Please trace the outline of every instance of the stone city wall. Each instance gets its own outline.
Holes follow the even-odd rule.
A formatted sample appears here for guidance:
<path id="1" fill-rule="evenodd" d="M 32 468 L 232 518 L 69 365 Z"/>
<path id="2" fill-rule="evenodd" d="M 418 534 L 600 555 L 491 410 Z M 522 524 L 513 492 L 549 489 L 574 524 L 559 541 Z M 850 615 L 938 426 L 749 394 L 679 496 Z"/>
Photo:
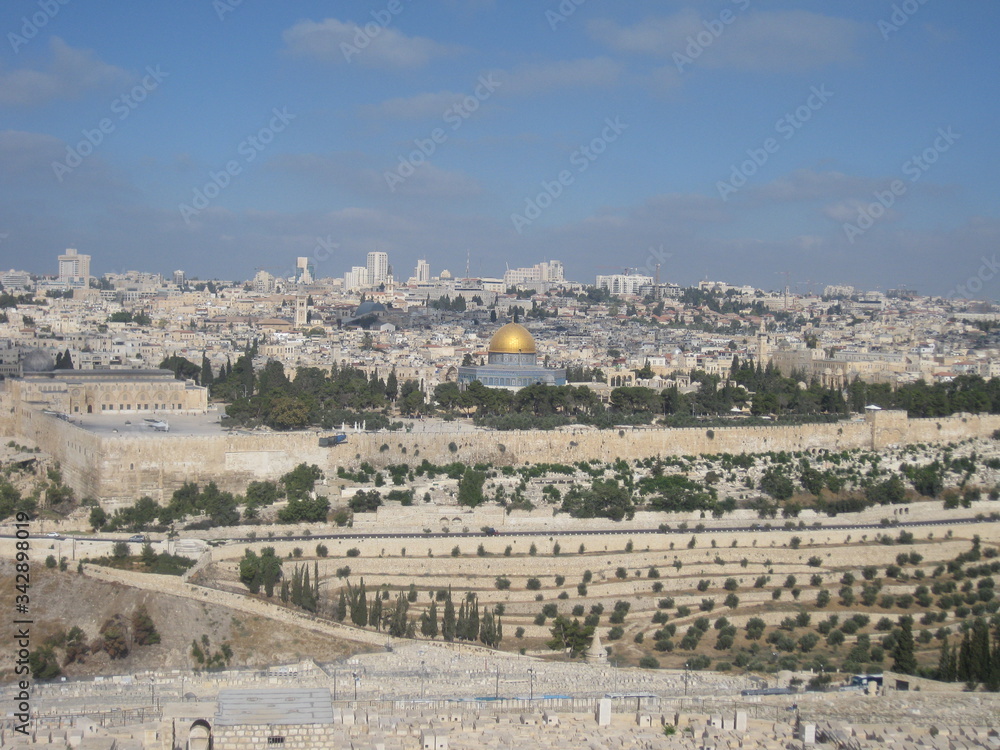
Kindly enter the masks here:
<path id="1" fill-rule="evenodd" d="M 908 443 L 950 441 L 989 435 L 1000 426 L 1000 415 L 960 415 L 938 419 L 908 419 L 903 411 L 870 412 L 864 420 L 800 426 L 595 430 L 581 428 L 552 431 L 470 431 L 450 433 L 410 432 L 350 434 L 346 444 L 320 449 L 316 432 L 192 435 L 167 434 L 99 435 L 25 406 L 11 404 L 12 412 L 0 405 L 0 429 L 16 438 L 26 438 L 61 463 L 66 481 L 81 497 L 92 496 L 108 501 L 131 501 L 146 494 L 163 503 L 186 481 L 216 482 L 222 489 L 240 493 L 251 480 L 275 479 L 302 462 L 314 463 L 331 476 L 339 465 L 354 469 L 364 460 L 380 468 L 393 463 L 419 464 L 423 459 L 439 464 L 460 461 L 467 463 L 517 464 L 541 461 L 566 463 L 594 459 L 610 462 L 620 457 L 639 458 L 658 456 L 780 451 L 868 449 Z"/>

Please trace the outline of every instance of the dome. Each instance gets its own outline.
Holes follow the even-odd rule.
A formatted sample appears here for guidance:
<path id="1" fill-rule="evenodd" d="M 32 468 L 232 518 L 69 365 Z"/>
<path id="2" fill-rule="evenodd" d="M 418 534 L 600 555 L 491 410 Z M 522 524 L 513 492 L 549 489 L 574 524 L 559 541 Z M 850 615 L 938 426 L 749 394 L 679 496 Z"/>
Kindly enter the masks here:
<path id="1" fill-rule="evenodd" d="M 367 315 L 383 313 L 387 311 L 386 307 L 382 304 L 371 300 L 367 300 L 359 305 L 354 314 L 355 318 L 359 318 Z"/>
<path id="2" fill-rule="evenodd" d="M 489 346 L 489 353 L 530 354 L 537 354 L 534 340 L 530 333 L 522 326 L 516 323 L 509 323 L 500 328 L 493 336 Z"/>

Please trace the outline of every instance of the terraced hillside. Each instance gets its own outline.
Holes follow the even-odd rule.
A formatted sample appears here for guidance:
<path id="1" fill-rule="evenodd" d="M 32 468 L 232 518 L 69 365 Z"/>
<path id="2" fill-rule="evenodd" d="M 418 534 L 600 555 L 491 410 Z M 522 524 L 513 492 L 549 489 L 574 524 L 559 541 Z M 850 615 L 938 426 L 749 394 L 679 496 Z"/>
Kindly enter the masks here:
<path id="1" fill-rule="evenodd" d="M 362 581 L 366 623 L 375 608 L 375 627 L 397 635 L 406 633 L 441 639 L 449 596 L 455 616 L 455 637 L 476 639 L 489 615 L 497 615 L 503 630 L 499 648 L 547 655 L 582 654 L 594 632 L 622 663 L 701 668 L 882 670 L 891 666 L 900 653 L 895 644 L 906 639 L 899 624 L 910 617 L 916 663 L 927 670 L 937 668 L 942 642 L 958 648 L 962 629 L 980 618 L 997 626 L 999 602 L 993 583 L 1000 572 L 1000 521 L 985 521 L 937 526 L 889 526 L 879 529 L 837 530 L 813 527 L 736 532 L 725 530 L 644 534 L 517 536 L 344 540 L 271 544 L 281 560 L 289 607 L 299 601 L 322 616 L 359 622 Z M 239 557 L 213 562 L 201 579 L 207 585 L 248 592 L 240 577 Z M 473 636 L 469 601 L 474 597 L 478 617 Z M 259 542 L 248 546 L 256 554 L 269 545 Z M 283 596 L 280 582 L 274 589 L 275 601 Z M 303 598 L 303 585 L 318 594 Z"/>

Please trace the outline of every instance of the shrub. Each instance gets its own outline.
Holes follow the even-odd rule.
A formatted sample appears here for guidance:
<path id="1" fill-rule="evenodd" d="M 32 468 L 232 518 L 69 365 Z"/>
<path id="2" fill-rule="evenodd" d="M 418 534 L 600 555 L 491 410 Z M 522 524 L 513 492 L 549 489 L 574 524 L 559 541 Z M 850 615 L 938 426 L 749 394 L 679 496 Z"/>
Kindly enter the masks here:
<path id="1" fill-rule="evenodd" d="M 624 634 L 624 629 L 620 626 L 616 625 L 610 629 L 607 635 L 607 639 L 612 641 L 620 639 Z"/>
<path id="2" fill-rule="evenodd" d="M 812 556 L 808 559 L 807 564 L 812 567 L 821 567 L 822 561 L 820 557 L 816 556 Z"/>
<path id="3" fill-rule="evenodd" d="M 627 579 L 628 575 L 626 568 L 622 567 L 617 567 L 615 574 L 616 578 L 621 579 Z"/>
<path id="4" fill-rule="evenodd" d="M 328 556 L 328 549 L 326 545 L 321 543 L 316 545 L 316 553 L 317 557 L 324 558 Z"/>
<path id="5" fill-rule="evenodd" d="M 346 555 L 348 557 L 359 557 L 361 553 L 360 554 L 360 549 L 356 548 L 351 548 L 347 550 Z"/>
<path id="6" fill-rule="evenodd" d="M 527 580 L 526 585 L 527 590 L 538 591 L 541 587 L 541 583 L 539 579 L 532 577 Z"/>
<path id="7" fill-rule="evenodd" d="M 638 666 L 644 669 L 658 669 L 660 665 L 659 661 L 655 657 L 649 656 L 643 656 L 640 660 Z M 675 727 L 667 725 L 672 729 Z"/>
<path id="8" fill-rule="evenodd" d="M 495 587 L 499 590 L 508 590 L 511 583 L 509 579 L 505 577 L 497 577 L 495 581 Z"/>

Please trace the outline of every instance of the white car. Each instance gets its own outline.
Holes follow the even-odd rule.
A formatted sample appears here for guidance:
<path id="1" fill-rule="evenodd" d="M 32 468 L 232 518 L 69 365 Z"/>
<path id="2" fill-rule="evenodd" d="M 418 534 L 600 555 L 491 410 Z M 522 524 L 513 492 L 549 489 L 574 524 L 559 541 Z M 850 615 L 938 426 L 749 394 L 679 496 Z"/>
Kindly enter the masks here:
<path id="1" fill-rule="evenodd" d="M 52 532 L 47 532 L 46 537 L 56 539 L 60 539 L 61 535 L 57 532 L 52 531 Z"/>

